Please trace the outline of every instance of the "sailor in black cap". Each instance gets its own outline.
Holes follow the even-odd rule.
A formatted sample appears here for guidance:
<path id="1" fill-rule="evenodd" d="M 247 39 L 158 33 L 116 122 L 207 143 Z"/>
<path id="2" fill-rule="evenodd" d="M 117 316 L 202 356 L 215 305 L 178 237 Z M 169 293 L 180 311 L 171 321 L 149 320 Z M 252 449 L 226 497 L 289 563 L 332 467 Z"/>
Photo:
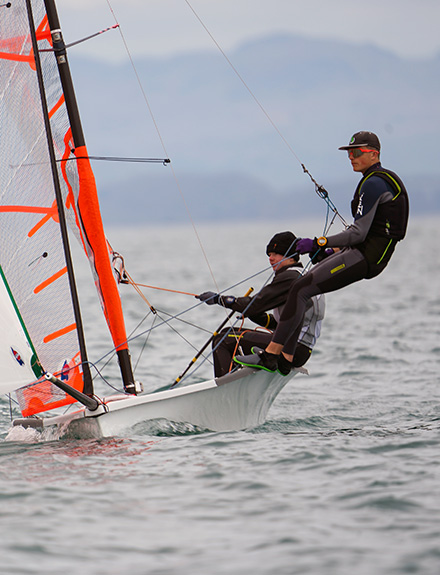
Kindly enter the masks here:
<path id="1" fill-rule="evenodd" d="M 266 253 L 275 275 L 272 281 L 261 289 L 255 296 L 239 297 L 220 295 L 213 292 L 205 292 L 195 297 L 209 305 L 217 304 L 241 313 L 255 323 L 267 329 L 265 331 L 246 328 L 225 329 L 215 336 L 212 343 L 215 377 L 228 373 L 233 365 L 232 359 L 239 347 L 242 353 L 252 353 L 252 347 L 264 348 L 271 341 L 272 331 L 276 327 L 292 284 L 300 278 L 303 268 L 295 249 L 296 237 L 291 231 L 276 233 L 266 246 Z M 287 375 L 292 368 L 304 365 L 309 358 L 321 330 L 321 323 L 324 316 L 325 306 L 324 296 L 311 298 L 307 305 L 294 357 L 289 361 L 281 361 L 277 368 L 282 375 Z M 271 309 L 273 313 L 267 313 Z"/>
<path id="2" fill-rule="evenodd" d="M 348 145 L 338 148 L 347 151 L 353 170 L 362 173 L 362 178 L 357 187 L 351 205 L 351 209 L 354 221 L 346 230 L 332 236 L 299 239 L 295 247 L 300 254 L 308 253 L 313 260 L 317 256 L 320 261 L 297 281 L 292 286 L 290 292 L 271 342 L 262 353 L 246 356 L 237 356 L 234 360 L 242 365 L 251 366 L 270 371 L 275 371 L 279 362 L 290 361 L 295 352 L 297 337 L 301 329 L 301 321 L 307 302 L 311 297 L 340 289 L 354 282 L 375 277 L 385 269 L 395 249 L 397 242 L 405 237 L 409 212 L 408 196 L 404 185 L 399 176 L 390 170 L 383 168 L 380 162 L 380 141 L 376 134 L 366 131 L 354 133 Z"/>

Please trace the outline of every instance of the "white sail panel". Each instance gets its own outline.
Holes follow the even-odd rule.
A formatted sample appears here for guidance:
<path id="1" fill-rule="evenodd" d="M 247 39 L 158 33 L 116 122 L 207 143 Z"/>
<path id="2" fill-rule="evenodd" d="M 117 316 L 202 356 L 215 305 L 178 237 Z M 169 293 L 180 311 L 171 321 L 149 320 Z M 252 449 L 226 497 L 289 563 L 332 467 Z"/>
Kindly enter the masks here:
<path id="1" fill-rule="evenodd" d="M 61 236 L 47 141 L 26 4 L 25 0 L 17 0 L 12 3 L 10 8 L 1 8 L 0 29 L 0 158 L 0 265 L 39 360 L 45 371 L 60 374 L 65 366 L 77 362 L 79 347 Z M 60 137 L 55 138 L 57 161 L 63 157 L 68 140 L 69 125 L 53 53 L 42 51 L 41 56 L 50 117 L 58 134 L 64 134 L 65 146 L 60 148 Z M 50 36 L 43 1 L 35 0 L 32 3 L 39 50 L 51 50 Z M 0 381 L 8 377 L 2 370 Z M 64 183 L 66 198 L 70 191 Z M 28 383 L 36 380 L 35 375 Z"/>
<path id="2" fill-rule="evenodd" d="M 0 383 L 0 393 L 7 393 L 27 384 L 35 378 L 36 374 L 31 366 L 35 363 L 35 355 L 27 338 L 7 288 L 0 272 L 0 361 L 2 376 Z"/>

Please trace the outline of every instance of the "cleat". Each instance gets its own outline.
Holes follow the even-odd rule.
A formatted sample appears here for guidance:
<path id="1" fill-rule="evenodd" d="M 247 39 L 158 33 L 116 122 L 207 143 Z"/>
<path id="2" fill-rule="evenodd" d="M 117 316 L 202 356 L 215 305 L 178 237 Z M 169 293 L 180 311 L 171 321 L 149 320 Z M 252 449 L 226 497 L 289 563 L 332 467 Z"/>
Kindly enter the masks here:
<path id="1" fill-rule="evenodd" d="M 264 350 L 256 354 L 236 356 L 233 358 L 235 362 L 243 366 L 264 370 L 270 372 L 275 372 L 277 369 L 277 362 L 278 356 L 268 353 Z"/>

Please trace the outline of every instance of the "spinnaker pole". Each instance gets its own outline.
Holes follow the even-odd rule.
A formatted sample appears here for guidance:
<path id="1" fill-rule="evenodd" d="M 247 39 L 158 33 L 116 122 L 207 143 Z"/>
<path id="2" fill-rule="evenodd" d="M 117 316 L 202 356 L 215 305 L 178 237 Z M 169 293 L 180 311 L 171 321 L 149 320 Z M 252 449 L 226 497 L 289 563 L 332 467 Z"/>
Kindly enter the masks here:
<path id="1" fill-rule="evenodd" d="M 55 153 L 53 146 L 53 139 L 46 96 L 44 87 L 44 83 L 36 36 L 35 26 L 31 4 L 31 0 L 26 0 L 33 49 L 44 119 L 53 180 L 58 211 L 60 228 L 63 244 L 72 302 L 77 331 L 82 364 L 84 387 L 83 391 L 87 395 L 93 395 L 93 383 L 87 356 L 83 326 L 76 285 L 69 241 L 66 219 L 64 211 L 62 195 Z"/>

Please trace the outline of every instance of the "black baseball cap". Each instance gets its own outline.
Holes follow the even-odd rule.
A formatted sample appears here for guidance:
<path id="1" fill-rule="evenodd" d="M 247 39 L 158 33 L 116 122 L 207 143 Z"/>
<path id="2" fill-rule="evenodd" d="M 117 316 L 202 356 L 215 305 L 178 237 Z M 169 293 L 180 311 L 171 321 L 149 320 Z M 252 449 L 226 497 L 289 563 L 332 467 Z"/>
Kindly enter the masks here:
<path id="1" fill-rule="evenodd" d="M 358 148 L 362 147 L 371 148 L 380 152 L 381 145 L 379 139 L 376 134 L 366 131 L 361 131 L 354 134 L 350 140 L 349 145 L 340 147 L 339 150 L 349 150 L 354 148 Z"/>

